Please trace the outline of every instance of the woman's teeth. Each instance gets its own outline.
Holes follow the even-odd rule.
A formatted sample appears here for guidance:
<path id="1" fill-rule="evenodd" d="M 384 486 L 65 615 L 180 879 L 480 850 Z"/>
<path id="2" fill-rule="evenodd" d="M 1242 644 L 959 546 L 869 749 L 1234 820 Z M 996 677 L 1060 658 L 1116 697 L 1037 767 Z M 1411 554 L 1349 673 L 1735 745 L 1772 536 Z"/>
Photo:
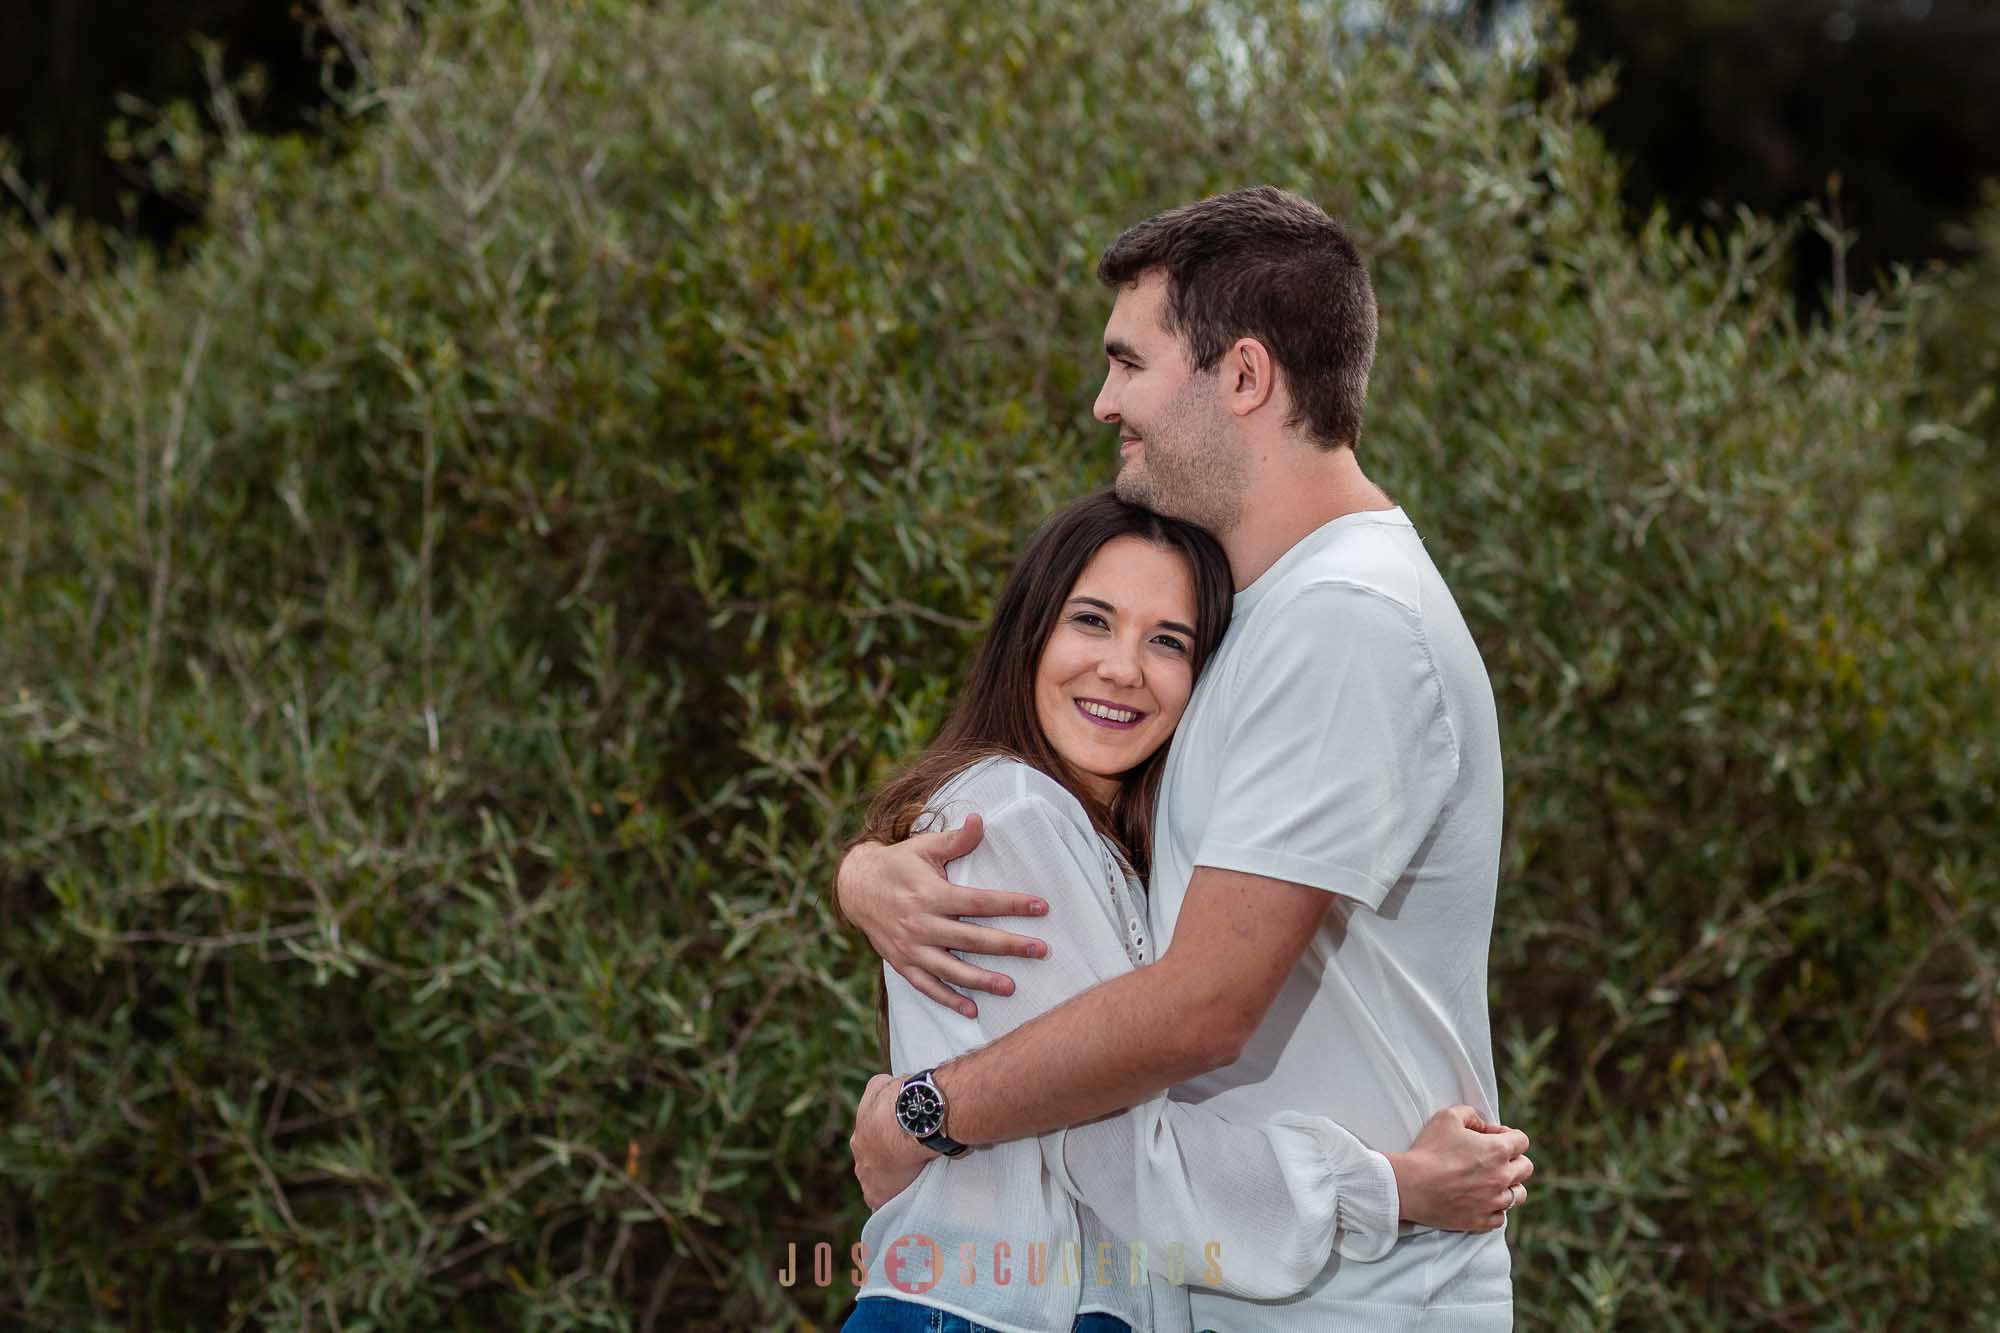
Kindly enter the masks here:
<path id="1" fill-rule="evenodd" d="M 1079 701 L 1077 706 L 1083 711 L 1092 716 L 1116 723 L 1128 723 L 1136 720 L 1141 715 L 1134 710 L 1120 709 L 1090 701 Z"/>

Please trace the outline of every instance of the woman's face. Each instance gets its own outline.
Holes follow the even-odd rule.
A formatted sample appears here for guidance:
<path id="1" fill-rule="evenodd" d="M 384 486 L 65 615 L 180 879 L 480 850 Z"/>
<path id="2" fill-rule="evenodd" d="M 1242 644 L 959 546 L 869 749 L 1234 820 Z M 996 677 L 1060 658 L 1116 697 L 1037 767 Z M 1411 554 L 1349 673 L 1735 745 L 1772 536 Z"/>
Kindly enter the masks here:
<path id="1" fill-rule="evenodd" d="M 1118 789 L 1118 776 L 1144 761 L 1169 739 L 1185 709 L 1191 690 L 1196 606 L 1193 576 L 1181 554 L 1126 535 L 1100 546 L 1071 589 L 1039 661 L 1034 682 L 1038 721 L 1057 752 L 1083 777 L 1100 800 L 1108 802 Z"/>

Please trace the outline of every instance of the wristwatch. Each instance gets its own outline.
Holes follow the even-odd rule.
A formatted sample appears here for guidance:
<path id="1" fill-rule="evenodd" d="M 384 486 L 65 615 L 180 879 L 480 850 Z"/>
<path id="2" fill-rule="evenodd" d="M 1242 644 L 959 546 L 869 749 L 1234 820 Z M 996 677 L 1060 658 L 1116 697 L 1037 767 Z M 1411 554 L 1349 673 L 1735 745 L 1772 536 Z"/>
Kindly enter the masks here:
<path id="1" fill-rule="evenodd" d="M 913 1075 L 905 1081 L 895 1100 L 895 1116 L 900 1126 L 925 1146 L 948 1157 L 956 1157 L 966 1152 L 969 1145 L 957 1142 L 943 1133 L 946 1111 L 946 1103 L 941 1091 L 932 1080 L 933 1068 Z"/>

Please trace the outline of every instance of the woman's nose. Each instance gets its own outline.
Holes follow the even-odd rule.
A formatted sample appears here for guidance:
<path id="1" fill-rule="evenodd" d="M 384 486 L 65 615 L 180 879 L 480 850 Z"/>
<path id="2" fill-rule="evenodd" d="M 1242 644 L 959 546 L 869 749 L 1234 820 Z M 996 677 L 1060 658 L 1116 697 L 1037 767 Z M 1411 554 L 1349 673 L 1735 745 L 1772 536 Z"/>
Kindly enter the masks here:
<path id="1" fill-rule="evenodd" d="M 1121 685 L 1134 686 L 1140 683 L 1142 677 L 1136 645 L 1119 643 L 1108 646 L 1106 652 L 1099 662 L 1098 673 L 1101 678 Z"/>

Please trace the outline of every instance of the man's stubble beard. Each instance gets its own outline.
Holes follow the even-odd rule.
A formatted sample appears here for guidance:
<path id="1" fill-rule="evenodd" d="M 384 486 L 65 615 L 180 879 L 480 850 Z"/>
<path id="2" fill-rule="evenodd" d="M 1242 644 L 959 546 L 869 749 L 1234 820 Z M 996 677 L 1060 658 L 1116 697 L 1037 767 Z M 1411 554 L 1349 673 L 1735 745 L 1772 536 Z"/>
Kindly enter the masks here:
<path id="1" fill-rule="evenodd" d="M 1115 494 L 1125 501 L 1201 527 L 1220 540 L 1240 523 L 1248 486 L 1246 459 L 1229 441 L 1225 422 L 1208 405 L 1190 401 L 1198 391 L 1197 383 L 1190 383 L 1163 413 L 1159 427 L 1141 433 L 1142 466 L 1122 469 L 1114 485 Z"/>

